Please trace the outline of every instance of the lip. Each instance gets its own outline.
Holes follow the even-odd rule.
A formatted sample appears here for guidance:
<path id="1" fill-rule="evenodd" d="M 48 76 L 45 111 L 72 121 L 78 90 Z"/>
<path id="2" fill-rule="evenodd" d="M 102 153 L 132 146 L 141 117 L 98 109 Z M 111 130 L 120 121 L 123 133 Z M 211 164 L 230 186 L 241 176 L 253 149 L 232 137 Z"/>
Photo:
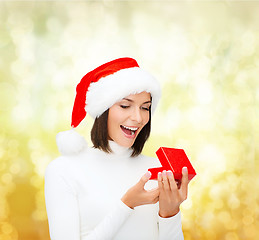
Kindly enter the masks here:
<path id="1" fill-rule="evenodd" d="M 134 139 L 136 136 L 138 132 L 139 128 L 138 126 L 138 128 L 133 135 L 129 135 L 124 132 L 121 128 L 120 126 L 120 128 L 125 137 L 130 139 Z M 129 127 L 135 128 L 137 127 L 131 126 L 126 126 Z"/>

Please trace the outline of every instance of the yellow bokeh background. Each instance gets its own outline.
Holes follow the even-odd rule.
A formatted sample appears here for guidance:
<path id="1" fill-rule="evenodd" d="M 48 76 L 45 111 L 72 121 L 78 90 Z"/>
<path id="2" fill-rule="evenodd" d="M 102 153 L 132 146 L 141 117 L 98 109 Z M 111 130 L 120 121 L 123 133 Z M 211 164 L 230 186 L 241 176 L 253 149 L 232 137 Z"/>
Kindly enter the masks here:
<path id="1" fill-rule="evenodd" d="M 118 57 L 127 56 L 136 58 L 141 66 L 155 76 L 161 83 L 163 94 L 157 110 L 152 119 L 152 134 L 144 149 L 145 154 L 154 156 L 158 147 L 164 146 L 184 148 L 198 174 L 190 183 L 188 200 L 182 204 L 182 220 L 185 239 L 235 240 L 240 239 L 252 240 L 257 239 L 259 232 L 259 200 L 258 196 L 259 182 L 258 172 L 259 82 L 259 2 L 253 1 L 73 1 L 38 1 L 16 2 L 2 1 L 0 5 L 0 180 L 0 240 L 49 240 L 48 226 L 44 198 L 44 174 L 47 164 L 59 155 L 55 141 L 56 132 L 70 129 L 70 119 L 75 93 L 75 87 L 83 75 L 98 65 Z M 89 133 L 93 120 L 88 116 L 77 129 L 90 142 Z"/>

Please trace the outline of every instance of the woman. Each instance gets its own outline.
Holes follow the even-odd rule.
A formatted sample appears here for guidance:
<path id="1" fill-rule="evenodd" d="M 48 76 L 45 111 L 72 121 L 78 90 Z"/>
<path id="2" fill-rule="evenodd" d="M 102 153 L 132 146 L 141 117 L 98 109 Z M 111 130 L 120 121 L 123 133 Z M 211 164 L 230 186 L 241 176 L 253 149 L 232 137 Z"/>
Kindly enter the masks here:
<path id="1" fill-rule="evenodd" d="M 62 156 L 51 162 L 47 168 L 45 178 L 45 195 L 51 240 L 58 240 L 100 240 L 110 239 L 121 240 L 150 240 L 183 239 L 179 206 L 187 198 L 188 180 L 187 168 L 183 168 L 183 179 L 180 187 L 178 188 L 171 171 L 158 173 L 158 181 L 149 181 L 151 173 L 145 171 L 149 168 L 158 166 L 158 160 L 140 154 L 150 133 L 151 116 L 158 102 L 160 95 L 160 89 L 156 80 L 149 74 L 139 67 L 136 61 L 131 58 L 120 58 L 100 66 L 84 76 L 78 86 L 72 114 L 72 127 L 76 128 L 84 118 L 87 111 L 95 120 L 91 133 L 91 139 L 93 143 L 93 148 L 87 147 L 83 138 L 72 129 L 57 135 L 58 146 Z"/>

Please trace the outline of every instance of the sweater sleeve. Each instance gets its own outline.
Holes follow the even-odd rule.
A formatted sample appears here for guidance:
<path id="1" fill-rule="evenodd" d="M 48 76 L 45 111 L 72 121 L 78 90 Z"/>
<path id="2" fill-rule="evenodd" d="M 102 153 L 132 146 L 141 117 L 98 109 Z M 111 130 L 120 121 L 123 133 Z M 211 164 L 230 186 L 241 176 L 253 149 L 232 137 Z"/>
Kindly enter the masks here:
<path id="1" fill-rule="evenodd" d="M 112 239 L 119 229 L 134 210 L 131 209 L 119 200 L 110 213 L 106 215 L 102 221 L 90 232 L 82 238 L 80 231 L 80 216 L 77 195 L 75 188 L 65 173 L 58 168 L 55 164 L 49 164 L 46 170 L 45 177 L 45 199 L 49 225 L 50 236 L 52 240 L 78 240 L 82 239 L 87 240 L 108 240 Z"/>
<path id="2" fill-rule="evenodd" d="M 167 239 L 174 240 L 182 240 L 184 239 L 182 229 L 181 219 L 181 215 L 180 210 L 175 216 L 168 218 L 163 218 L 158 215 L 159 236 L 159 240 L 169 240 Z"/>

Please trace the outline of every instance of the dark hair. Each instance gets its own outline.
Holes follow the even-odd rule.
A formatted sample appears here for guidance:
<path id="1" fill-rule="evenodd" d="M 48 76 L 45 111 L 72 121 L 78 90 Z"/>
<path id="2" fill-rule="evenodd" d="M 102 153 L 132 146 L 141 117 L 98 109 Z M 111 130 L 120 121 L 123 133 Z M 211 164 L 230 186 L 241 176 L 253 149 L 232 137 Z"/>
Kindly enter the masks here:
<path id="1" fill-rule="evenodd" d="M 91 139 L 93 143 L 94 147 L 102 150 L 108 153 L 112 151 L 108 143 L 108 130 L 107 126 L 108 116 L 109 109 L 97 118 L 95 119 L 91 132 Z M 149 120 L 148 122 L 142 129 L 139 133 L 134 143 L 131 148 L 133 149 L 131 156 L 133 157 L 137 156 L 141 153 L 145 143 L 149 137 L 151 129 L 151 108 L 150 106 L 149 115 Z"/>

